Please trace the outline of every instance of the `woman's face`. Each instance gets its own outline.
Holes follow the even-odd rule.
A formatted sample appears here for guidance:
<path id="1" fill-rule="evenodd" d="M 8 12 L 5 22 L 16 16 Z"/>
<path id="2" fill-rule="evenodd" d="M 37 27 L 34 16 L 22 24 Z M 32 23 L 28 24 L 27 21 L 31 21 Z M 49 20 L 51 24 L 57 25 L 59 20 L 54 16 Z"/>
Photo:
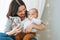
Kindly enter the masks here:
<path id="1" fill-rule="evenodd" d="M 24 18 L 25 16 L 26 9 L 24 5 L 21 5 L 18 9 L 17 14 L 20 18 Z"/>

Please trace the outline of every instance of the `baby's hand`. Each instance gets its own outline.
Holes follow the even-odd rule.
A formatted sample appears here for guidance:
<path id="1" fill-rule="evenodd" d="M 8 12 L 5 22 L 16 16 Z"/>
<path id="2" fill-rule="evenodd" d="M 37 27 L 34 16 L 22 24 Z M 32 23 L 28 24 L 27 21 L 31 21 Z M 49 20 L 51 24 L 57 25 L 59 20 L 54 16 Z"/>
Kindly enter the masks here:
<path id="1" fill-rule="evenodd" d="M 29 17 L 31 16 L 27 17 L 31 20 L 33 17 Z"/>
<path id="2" fill-rule="evenodd" d="M 12 24 L 13 26 L 17 26 L 16 22 L 13 22 Z"/>

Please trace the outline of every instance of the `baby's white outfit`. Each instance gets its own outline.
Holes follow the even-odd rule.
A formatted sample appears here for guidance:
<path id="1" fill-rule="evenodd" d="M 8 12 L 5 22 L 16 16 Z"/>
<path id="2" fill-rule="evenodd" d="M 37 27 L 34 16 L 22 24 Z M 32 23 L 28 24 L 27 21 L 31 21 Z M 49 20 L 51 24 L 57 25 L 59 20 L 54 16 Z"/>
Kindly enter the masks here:
<path id="1" fill-rule="evenodd" d="M 39 24 L 41 24 L 41 20 L 38 18 L 32 18 L 30 21 L 27 17 L 22 23 L 23 24 L 23 28 L 26 29 L 27 26 L 33 24 L 41 25 Z M 37 32 L 37 30 L 36 29 L 32 29 L 31 32 Z"/>

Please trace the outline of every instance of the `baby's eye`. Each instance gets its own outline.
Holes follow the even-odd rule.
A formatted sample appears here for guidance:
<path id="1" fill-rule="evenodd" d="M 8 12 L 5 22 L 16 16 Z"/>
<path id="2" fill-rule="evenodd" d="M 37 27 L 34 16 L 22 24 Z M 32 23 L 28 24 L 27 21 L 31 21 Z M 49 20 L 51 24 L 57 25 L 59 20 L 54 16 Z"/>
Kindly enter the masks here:
<path id="1" fill-rule="evenodd" d="M 33 13 L 32 15 L 34 15 Z"/>

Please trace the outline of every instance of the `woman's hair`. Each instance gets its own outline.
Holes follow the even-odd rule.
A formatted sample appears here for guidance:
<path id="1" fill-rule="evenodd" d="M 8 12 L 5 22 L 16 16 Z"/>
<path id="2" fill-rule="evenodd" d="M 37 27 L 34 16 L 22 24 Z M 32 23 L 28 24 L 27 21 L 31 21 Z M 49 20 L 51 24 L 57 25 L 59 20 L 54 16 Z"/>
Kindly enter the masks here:
<path id="1" fill-rule="evenodd" d="M 26 7 L 25 3 L 21 0 L 17 0 L 16 2 L 16 0 L 12 0 L 12 1 L 9 7 L 9 8 L 7 15 L 8 19 L 10 15 L 11 16 L 14 17 L 15 16 L 19 16 L 17 14 L 18 8 L 19 6 L 24 5 L 25 7 L 26 9 Z M 26 15 L 25 16 L 27 17 L 27 9 L 25 13 Z M 18 4 L 19 1 L 20 4 Z"/>

